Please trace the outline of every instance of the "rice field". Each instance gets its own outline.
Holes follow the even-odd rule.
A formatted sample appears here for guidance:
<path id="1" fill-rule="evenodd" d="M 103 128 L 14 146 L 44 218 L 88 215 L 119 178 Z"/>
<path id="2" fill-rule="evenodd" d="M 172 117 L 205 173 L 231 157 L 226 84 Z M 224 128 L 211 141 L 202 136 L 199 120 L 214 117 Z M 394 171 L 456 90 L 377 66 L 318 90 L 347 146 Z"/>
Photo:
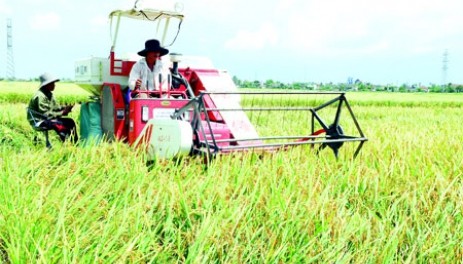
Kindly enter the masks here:
<path id="1" fill-rule="evenodd" d="M 103 143 L 97 146 L 75 146 L 59 143 L 56 138 L 51 139 L 54 147 L 50 152 L 41 144 L 32 144 L 33 132 L 25 118 L 25 106 L 39 83 L 0 83 L 0 168 L 0 263 L 272 263 L 463 263 L 463 133 L 461 127 L 463 103 L 463 94 L 348 93 L 347 98 L 368 140 L 355 160 L 342 152 L 337 160 L 328 149 L 318 155 L 308 146 L 262 155 L 254 153 L 220 156 L 206 170 L 200 160 L 192 158 L 159 162 L 153 166 L 146 166 L 144 154 L 122 143 Z M 89 96 L 72 83 L 58 83 L 56 94 L 60 102 L 78 102 Z M 70 115 L 79 121 L 79 104 Z"/>

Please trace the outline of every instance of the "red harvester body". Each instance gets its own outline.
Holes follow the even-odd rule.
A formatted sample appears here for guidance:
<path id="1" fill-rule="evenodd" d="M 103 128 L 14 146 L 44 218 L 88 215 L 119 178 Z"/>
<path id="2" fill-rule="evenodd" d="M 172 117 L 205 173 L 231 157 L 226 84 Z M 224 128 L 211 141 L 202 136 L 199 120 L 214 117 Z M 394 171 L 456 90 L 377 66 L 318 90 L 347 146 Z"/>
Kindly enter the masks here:
<path id="1" fill-rule="evenodd" d="M 318 151 L 329 146 L 337 156 L 340 147 L 346 142 L 358 142 L 353 154 L 356 157 L 366 139 L 348 103 L 344 93 L 302 92 L 275 91 L 271 92 L 250 91 L 242 92 L 237 89 L 228 73 L 210 66 L 202 67 L 187 63 L 183 64 L 178 54 L 171 54 L 167 87 L 160 87 L 155 91 L 143 91 L 131 92 L 128 88 L 128 79 L 130 71 L 138 58 L 117 58 L 115 52 L 115 38 L 108 58 L 90 58 L 76 63 L 76 79 L 81 87 L 95 94 L 101 107 L 101 129 L 108 139 L 123 141 L 136 147 L 144 144 L 152 158 L 167 158 L 182 155 L 192 155 L 199 154 L 211 157 L 218 153 L 228 153 L 253 149 L 278 150 L 300 145 L 319 145 Z M 183 20 L 183 15 L 177 12 L 147 9 L 143 10 L 134 9 L 125 11 L 116 10 L 110 14 L 111 21 L 117 20 L 116 33 L 122 17 L 153 21 L 165 21 L 167 26 L 172 19 Z M 342 124 L 340 116 L 347 116 L 350 122 Z M 133 96 L 141 93 L 147 93 L 147 99 Z"/>

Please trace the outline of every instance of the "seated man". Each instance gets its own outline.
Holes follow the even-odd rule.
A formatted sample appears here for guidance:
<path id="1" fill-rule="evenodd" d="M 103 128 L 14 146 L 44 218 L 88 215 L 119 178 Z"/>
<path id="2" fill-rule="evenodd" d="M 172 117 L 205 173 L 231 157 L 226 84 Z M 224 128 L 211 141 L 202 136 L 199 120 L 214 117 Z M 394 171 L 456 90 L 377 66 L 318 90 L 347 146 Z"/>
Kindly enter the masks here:
<path id="1" fill-rule="evenodd" d="M 58 104 L 53 95 L 55 84 L 60 79 L 52 77 L 49 73 L 45 73 L 40 76 L 41 85 L 38 90 L 31 99 L 29 103 L 28 120 L 33 127 L 38 127 L 46 129 L 52 129 L 56 131 L 63 142 L 69 138 L 75 143 L 78 141 L 78 137 L 76 129 L 76 125 L 73 119 L 65 116 L 71 111 L 73 106 L 62 106 Z"/>

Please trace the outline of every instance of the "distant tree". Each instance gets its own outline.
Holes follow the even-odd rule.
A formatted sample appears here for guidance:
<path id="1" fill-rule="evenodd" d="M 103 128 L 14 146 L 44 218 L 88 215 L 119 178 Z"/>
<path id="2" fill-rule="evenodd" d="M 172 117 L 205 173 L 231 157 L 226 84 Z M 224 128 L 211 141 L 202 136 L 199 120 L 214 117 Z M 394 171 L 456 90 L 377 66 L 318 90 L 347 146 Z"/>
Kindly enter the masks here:
<path id="1" fill-rule="evenodd" d="M 329 84 L 325 84 L 321 85 L 319 89 L 322 91 L 331 91 L 333 90 L 333 86 L 332 83 L 327 83 Z"/>
<path id="2" fill-rule="evenodd" d="M 356 81 L 359 92 L 360 91 L 368 91 L 369 89 L 369 88 L 368 84 L 363 83 L 359 82 L 357 83 Z"/>
<path id="3" fill-rule="evenodd" d="M 252 88 L 252 86 L 251 82 L 247 80 L 243 80 L 241 83 L 241 87 L 244 88 Z"/>
<path id="4" fill-rule="evenodd" d="M 384 91 L 390 92 L 394 92 L 394 89 L 395 87 L 391 85 L 385 85 L 383 88 Z"/>
<path id="5" fill-rule="evenodd" d="M 292 85 L 291 87 L 291 84 L 287 83 L 280 83 L 280 88 L 283 89 L 291 89 Z"/>
<path id="6" fill-rule="evenodd" d="M 271 80 L 273 79 L 269 79 L 264 82 L 264 87 L 267 88 L 274 88 L 275 84 L 275 81 Z"/>
<path id="7" fill-rule="evenodd" d="M 448 83 L 445 87 L 445 92 L 452 93 L 454 92 L 453 84 L 452 83 Z"/>
<path id="8" fill-rule="evenodd" d="M 438 93 L 442 91 L 442 88 L 440 86 L 433 84 L 429 87 L 429 91 L 433 93 Z"/>
<path id="9" fill-rule="evenodd" d="M 406 92 L 407 90 L 407 85 L 406 84 L 402 84 L 399 88 L 399 90 L 397 91 L 402 92 Z"/>
<path id="10" fill-rule="evenodd" d="M 239 87 L 241 87 L 242 82 L 237 76 L 233 76 L 232 79 L 235 85 Z"/>
<path id="11" fill-rule="evenodd" d="M 241 81 L 241 86 L 239 87 L 246 88 L 262 88 L 262 85 L 260 81 L 256 80 L 254 81 L 245 80 Z"/>
<path id="12" fill-rule="evenodd" d="M 349 85 L 348 84 L 340 83 L 342 84 L 338 84 L 338 90 L 341 91 L 347 91 L 349 89 Z"/>
<path id="13" fill-rule="evenodd" d="M 426 87 L 421 86 L 417 88 L 416 91 L 419 92 L 427 92 L 428 90 L 427 91 Z"/>
<path id="14" fill-rule="evenodd" d="M 298 82 L 293 82 L 292 84 L 292 88 L 295 89 L 300 90 L 305 89 L 306 85 L 305 87 L 304 83 Z"/>

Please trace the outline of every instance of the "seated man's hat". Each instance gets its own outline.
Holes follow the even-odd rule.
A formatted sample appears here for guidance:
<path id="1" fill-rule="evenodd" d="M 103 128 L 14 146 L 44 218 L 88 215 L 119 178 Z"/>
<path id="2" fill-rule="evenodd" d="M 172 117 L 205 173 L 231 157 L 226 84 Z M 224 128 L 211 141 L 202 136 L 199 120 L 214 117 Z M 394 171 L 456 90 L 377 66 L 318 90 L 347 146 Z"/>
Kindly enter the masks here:
<path id="1" fill-rule="evenodd" d="M 40 85 L 40 89 L 41 88 L 46 85 L 54 82 L 58 82 L 59 80 L 60 79 L 55 77 L 49 73 L 43 73 L 39 78 L 41 83 Z"/>

